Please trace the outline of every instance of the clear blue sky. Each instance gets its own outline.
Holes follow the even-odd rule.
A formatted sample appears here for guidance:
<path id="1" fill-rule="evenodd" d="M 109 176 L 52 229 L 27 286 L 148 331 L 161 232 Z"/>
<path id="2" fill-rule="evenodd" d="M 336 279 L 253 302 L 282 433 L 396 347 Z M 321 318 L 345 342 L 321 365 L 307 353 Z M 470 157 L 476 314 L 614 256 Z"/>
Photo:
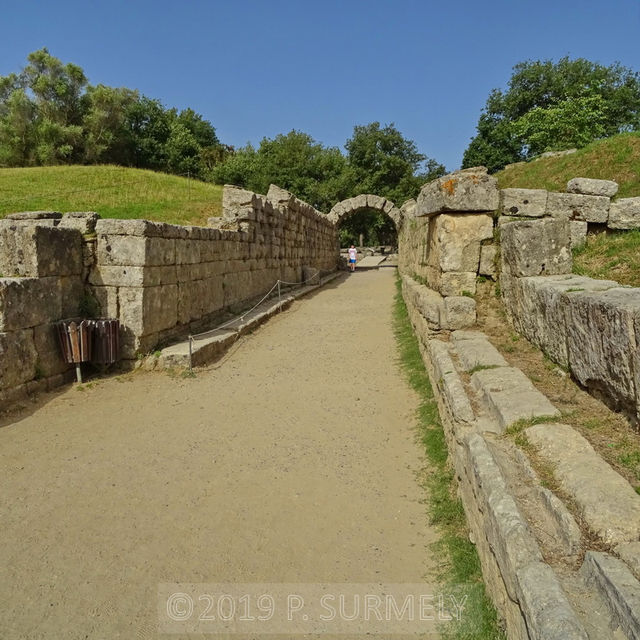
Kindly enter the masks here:
<path id="1" fill-rule="evenodd" d="M 513 64 L 526 59 L 585 57 L 607 65 L 616 61 L 640 71 L 640 0 L 509 0 L 437 2 L 426 0 L 270 0 L 218 1 L 114 0 L 99 2 L 89 0 L 1 1 L 0 76 L 23 67 L 28 53 L 46 45 L 54 56 L 83 67 L 91 82 L 135 88 L 169 106 L 194 108 L 213 123 L 221 140 L 236 146 L 299 128 L 325 144 L 343 147 L 355 124 L 392 122 L 426 154 L 453 169 L 458 167 L 490 89 L 507 85 Z"/>

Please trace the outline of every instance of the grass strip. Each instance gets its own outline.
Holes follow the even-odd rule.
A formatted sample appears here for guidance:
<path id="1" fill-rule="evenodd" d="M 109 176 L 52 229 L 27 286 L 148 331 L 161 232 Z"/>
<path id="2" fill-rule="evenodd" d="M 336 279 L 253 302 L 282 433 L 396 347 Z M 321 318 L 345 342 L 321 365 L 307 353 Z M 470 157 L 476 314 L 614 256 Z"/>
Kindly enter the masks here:
<path id="1" fill-rule="evenodd" d="M 424 448 L 428 465 L 420 479 L 428 494 L 428 514 L 430 523 L 438 528 L 441 537 L 432 550 L 440 560 L 437 578 L 447 593 L 453 593 L 458 600 L 466 594 L 467 600 L 461 620 L 444 624 L 440 634 L 446 640 L 504 640 L 505 636 L 498 623 L 497 614 L 485 591 L 479 558 L 475 547 L 469 540 L 467 524 L 461 500 L 457 496 L 457 489 L 454 474 L 448 459 L 448 451 L 444 433 L 433 391 L 408 314 L 401 292 L 401 283 L 398 277 L 394 306 L 394 329 L 399 352 L 399 363 L 410 385 L 419 395 L 420 403 L 417 415 L 417 433 Z"/>

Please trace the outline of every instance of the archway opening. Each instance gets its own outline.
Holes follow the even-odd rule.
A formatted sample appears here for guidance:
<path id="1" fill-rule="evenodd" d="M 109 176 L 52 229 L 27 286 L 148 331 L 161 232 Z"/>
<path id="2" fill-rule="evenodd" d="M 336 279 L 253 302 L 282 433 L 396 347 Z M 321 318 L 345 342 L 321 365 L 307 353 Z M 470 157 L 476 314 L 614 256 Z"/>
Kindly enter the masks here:
<path id="1" fill-rule="evenodd" d="M 394 252 L 397 247 L 397 230 L 395 222 L 388 215 L 382 211 L 370 208 L 363 208 L 341 218 L 338 222 L 338 233 L 341 249 L 354 245 L 359 248 L 384 252 Z"/>

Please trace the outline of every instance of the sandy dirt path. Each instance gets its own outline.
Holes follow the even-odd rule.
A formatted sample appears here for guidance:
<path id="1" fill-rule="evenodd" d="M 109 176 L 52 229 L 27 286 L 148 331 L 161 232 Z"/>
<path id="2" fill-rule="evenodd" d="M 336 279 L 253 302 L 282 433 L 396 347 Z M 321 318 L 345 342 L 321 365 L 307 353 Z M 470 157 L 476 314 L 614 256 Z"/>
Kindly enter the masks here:
<path id="1" fill-rule="evenodd" d="M 167 375 L 138 373 L 107 379 L 84 391 L 71 387 L 0 429 L 0 460 L 2 468 L 0 562 L 4 574 L 0 586 L 1 638 L 157 638 L 157 588 L 163 582 L 422 582 L 432 569 L 429 547 L 436 535 L 428 528 L 423 491 L 415 478 L 424 463 L 413 431 L 417 397 L 400 374 L 392 326 L 393 269 L 347 275 L 305 299 L 236 344 L 223 360 L 194 378 L 172 378 Z"/>

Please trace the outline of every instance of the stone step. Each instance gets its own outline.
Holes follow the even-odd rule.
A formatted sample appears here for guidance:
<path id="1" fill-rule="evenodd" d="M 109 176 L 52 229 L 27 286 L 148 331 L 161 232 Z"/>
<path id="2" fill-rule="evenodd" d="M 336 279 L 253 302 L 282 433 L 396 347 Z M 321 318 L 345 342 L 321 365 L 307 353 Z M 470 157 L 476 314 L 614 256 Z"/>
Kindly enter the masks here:
<path id="1" fill-rule="evenodd" d="M 542 460 L 553 468 L 553 473 L 563 490 L 571 496 L 589 528 L 603 541 L 608 544 L 618 544 L 626 542 L 637 541 L 640 536 L 640 497 L 626 480 L 621 476 L 596 452 L 588 441 L 569 425 L 551 423 L 532 426 L 525 430 L 526 437 L 536 450 Z"/>
<path id="2" fill-rule="evenodd" d="M 538 417 L 559 417 L 560 413 L 542 393 L 538 391 L 527 377 L 521 370 L 514 367 L 498 367 L 476 371 L 471 377 L 472 387 L 479 393 L 489 406 L 503 431 L 520 420 Z"/>
<path id="3" fill-rule="evenodd" d="M 629 640 L 640 640 L 640 583 L 631 573 L 625 564 L 621 561 L 607 553 L 587 551 L 581 571 L 587 583 L 595 586 L 606 603 L 613 619 L 621 628 Z"/>

